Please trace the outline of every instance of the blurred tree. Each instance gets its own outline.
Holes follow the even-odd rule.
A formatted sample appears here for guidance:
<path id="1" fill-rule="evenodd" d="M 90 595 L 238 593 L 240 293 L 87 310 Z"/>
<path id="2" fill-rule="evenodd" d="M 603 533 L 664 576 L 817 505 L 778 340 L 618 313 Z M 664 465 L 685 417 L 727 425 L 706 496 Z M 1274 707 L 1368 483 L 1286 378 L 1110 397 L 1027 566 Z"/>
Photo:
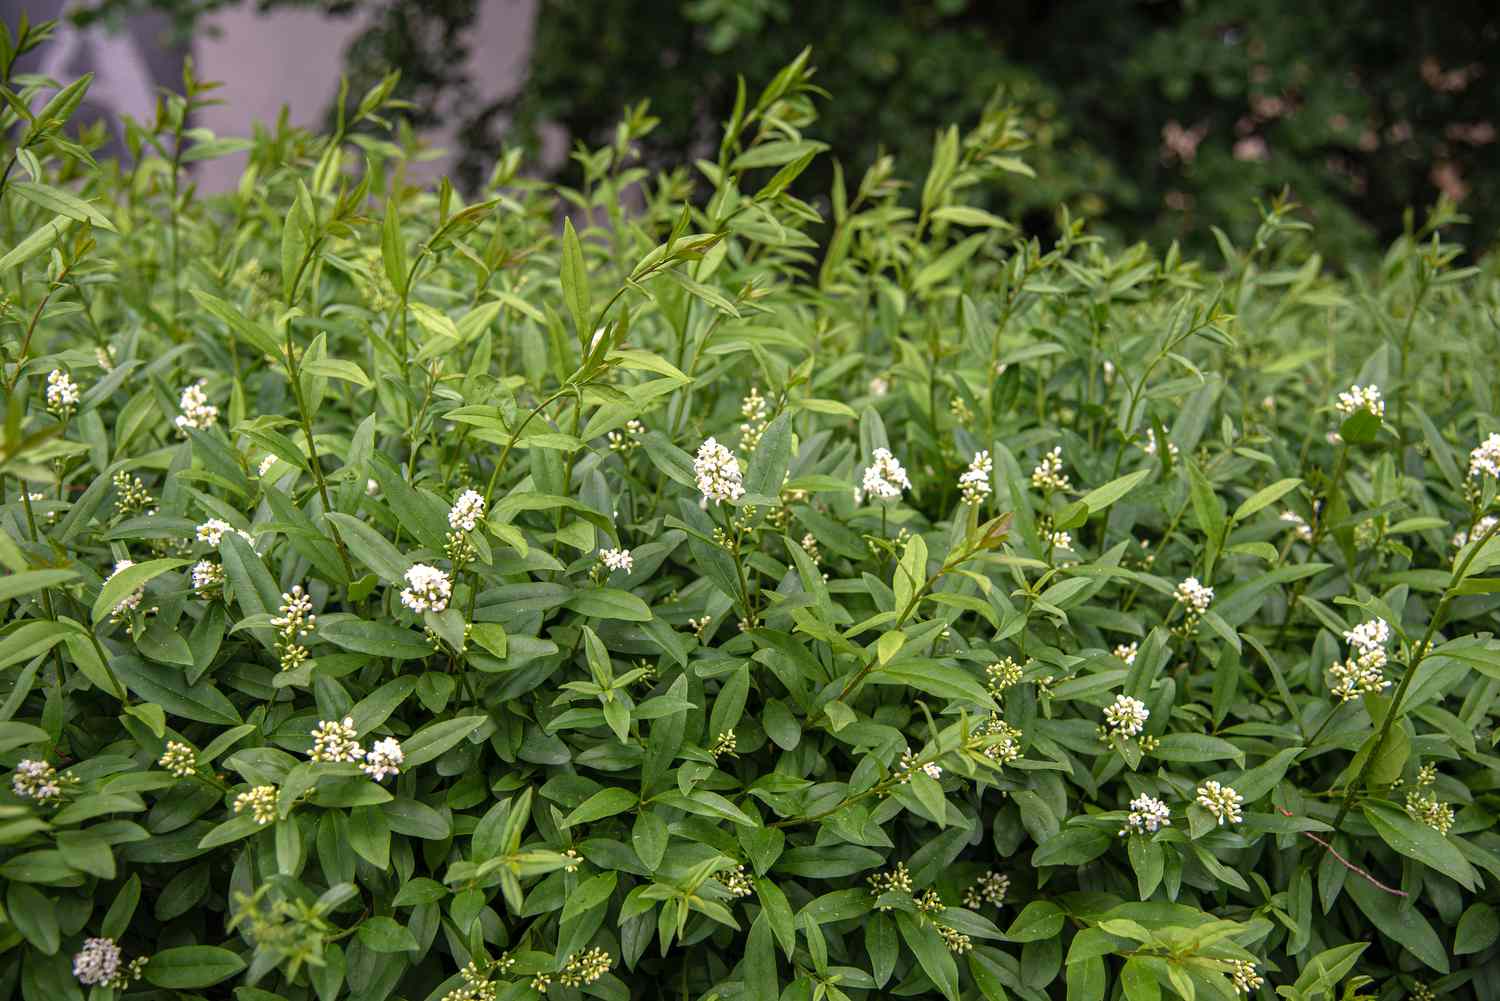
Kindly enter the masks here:
<path id="1" fill-rule="evenodd" d="M 813 45 L 819 83 L 833 96 L 812 135 L 831 143 L 851 173 L 864 169 L 882 149 L 897 157 L 897 176 L 919 177 L 937 126 L 972 119 L 998 89 L 1031 118 L 1037 182 L 1003 183 L 988 193 L 992 206 L 1020 217 L 1034 233 L 1051 228 L 1050 207 L 1064 202 L 1105 230 L 1211 246 L 1209 226 L 1218 223 L 1243 240 L 1255 223 L 1245 204 L 1287 185 L 1313 218 L 1323 252 L 1337 261 L 1365 256 L 1402 229 L 1404 211 L 1447 194 L 1473 219 L 1476 249 L 1491 245 L 1500 224 L 1500 59 L 1500 5 L 1484 0 L 1404 4 L 1354 0 L 1335 5 L 1293 0 L 924 0 L 540 0 L 528 78 L 519 93 L 489 105 L 477 99 L 462 67 L 479 0 L 256 0 L 259 7 L 316 6 L 335 13 L 375 9 L 372 25 L 347 53 L 354 95 L 393 65 L 404 70 L 400 93 L 427 119 L 456 121 L 466 142 L 458 173 L 470 185 L 484 177 L 507 128 L 535 140 L 543 124 L 560 125 L 575 141 L 606 142 L 624 106 L 648 97 L 662 125 L 648 139 L 646 156 L 659 165 L 700 156 L 733 100 L 736 75 L 763 80 L 804 46 Z M 183 26 L 232 0 L 87 0 L 81 17 L 111 16 L 146 8 L 165 10 Z M 808 191 L 826 190 L 828 164 L 799 182 Z"/>

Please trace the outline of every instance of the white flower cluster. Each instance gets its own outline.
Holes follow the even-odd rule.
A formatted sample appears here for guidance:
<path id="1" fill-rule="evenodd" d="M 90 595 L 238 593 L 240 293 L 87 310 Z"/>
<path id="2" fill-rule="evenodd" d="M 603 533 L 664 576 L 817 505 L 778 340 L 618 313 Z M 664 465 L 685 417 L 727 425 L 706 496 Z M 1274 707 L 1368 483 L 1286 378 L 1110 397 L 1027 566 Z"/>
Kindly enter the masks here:
<path id="1" fill-rule="evenodd" d="M 613 964 L 612 955 L 596 947 L 578 955 L 570 955 L 558 977 L 560 984 L 566 987 L 576 988 L 593 983 L 606 974 Z"/>
<path id="2" fill-rule="evenodd" d="M 263 478 L 273 467 L 277 461 L 277 456 L 273 454 L 266 454 L 257 466 L 257 476 Z"/>
<path id="3" fill-rule="evenodd" d="M 697 488 L 701 494 L 705 505 L 709 502 L 720 503 L 739 499 L 744 493 L 741 471 L 734 453 L 711 437 L 701 444 L 696 454 L 693 465 Z"/>
<path id="4" fill-rule="evenodd" d="M 627 453 L 636 449 L 640 444 L 639 439 L 645 432 L 645 428 L 641 421 L 635 419 L 631 419 L 626 422 L 624 431 L 610 431 L 607 436 L 609 447 L 612 451 Z"/>
<path id="5" fill-rule="evenodd" d="M 603 549 L 599 555 L 604 566 L 611 571 L 623 571 L 629 574 L 633 569 L 633 557 L 630 550 L 621 548 L 617 549 Z"/>
<path id="6" fill-rule="evenodd" d="M 204 388 L 207 380 L 201 380 L 182 389 L 178 407 L 182 412 L 175 420 L 176 426 L 185 437 L 187 429 L 204 430 L 216 424 L 219 416 L 218 408 L 209 403 Z"/>
<path id="7" fill-rule="evenodd" d="M 44 804 L 56 802 L 63 796 L 63 781 L 53 766 L 43 760 L 23 759 L 17 764 L 12 776 L 12 790 L 17 796 Z"/>
<path id="8" fill-rule="evenodd" d="M 120 600 L 115 606 L 112 612 L 111 618 L 116 621 L 122 620 L 128 616 L 130 612 L 137 610 L 144 599 L 145 593 L 144 584 L 135 589 Z M 128 558 L 117 561 L 110 575 L 105 579 L 106 583 L 121 572 L 135 565 L 134 561 Z"/>
<path id="9" fill-rule="evenodd" d="M 904 490 L 911 490 L 911 483 L 905 469 L 887 448 L 874 449 L 871 463 L 864 471 L 862 477 L 862 487 L 865 494 L 873 498 L 888 500 L 899 498 Z"/>
<path id="10" fill-rule="evenodd" d="M 1069 532 L 1060 530 L 1049 533 L 1048 540 L 1051 546 L 1056 549 L 1062 550 L 1071 551 L 1073 541 Z"/>
<path id="11" fill-rule="evenodd" d="M 315 741 L 309 756 L 312 762 L 352 763 L 363 760 L 364 752 L 357 739 L 357 731 L 352 717 L 347 716 L 341 721 L 323 720 L 310 732 Z"/>
<path id="12" fill-rule="evenodd" d="M 749 395 L 743 398 L 741 412 L 744 422 L 740 425 L 741 445 L 748 453 L 754 451 L 758 446 L 767 426 L 768 405 L 766 399 L 759 392 L 758 387 L 752 386 Z"/>
<path id="13" fill-rule="evenodd" d="M 1105 708 L 1103 714 L 1107 728 L 1114 734 L 1124 737 L 1132 737 L 1142 732 L 1150 714 L 1144 703 L 1136 698 L 1122 694 L 1116 696 L 1114 702 Z"/>
<path id="14" fill-rule="evenodd" d="M 1230 960 L 1230 973 L 1234 988 L 1236 992 L 1248 995 L 1261 988 L 1264 984 L 1264 978 L 1257 973 L 1254 964 L 1248 961 L 1240 960 Z"/>
<path id="15" fill-rule="evenodd" d="M 878 398 L 883 397 L 888 394 L 890 387 L 889 381 L 885 378 L 877 375 L 871 378 L 868 384 L 868 390 L 871 396 Z"/>
<path id="16" fill-rule="evenodd" d="M 1149 795 L 1143 794 L 1131 800 L 1129 814 L 1119 833 L 1121 837 L 1133 833 L 1155 833 L 1162 828 L 1171 825 L 1170 811 L 1165 802 Z"/>
<path id="17" fill-rule="evenodd" d="M 1044 455 L 1031 474 L 1031 483 L 1034 488 L 1048 491 L 1057 490 L 1067 490 L 1071 488 L 1070 478 L 1063 472 L 1062 450 L 1060 446 L 1056 446 Z"/>
<path id="18" fill-rule="evenodd" d="M 979 506 L 992 491 L 991 479 L 993 464 L 989 450 L 981 450 L 975 454 L 966 471 L 960 475 L 958 482 L 964 504 Z"/>
<path id="19" fill-rule="evenodd" d="M 257 785 L 237 795 L 233 803 L 234 814 L 239 814 L 247 810 L 252 814 L 256 823 L 260 825 L 268 824 L 276 819 L 277 789 L 273 784 Z"/>
<path id="20" fill-rule="evenodd" d="M 289 670 L 300 666 L 309 655 L 309 651 L 299 642 L 316 628 L 316 617 L 312 612 L 311 598 L 299 584 L 283 594 L 278 616 L 269 620 L 278 632 L 277 648 L 282 669 Z"/>
<path id="21" fill-rule="evenodd" d="M 1383 672 L 1389 660 L 1385 647 L 1390 638 L 1390 626 L 1380 617 L 1365 622 L 1344 633 L 1344 637 L 1351 647 L 1351 656 L 1347 661 L 1337 662 L 1328 670 L 1334 680 L 1330 687 L 1331 693 L 1344 702 L 1354 700 L 1364 694 L 1380 692 L 1390 685 Z"/>
<path id="22" fill-rule="evenodd" d="M 1009 888 L 1010 881 L 1007 875 L 988 870 L 976 879 L 975 883 L 966 889 L 963 898 L 964 906 L 972 910 L 977 910 L 986 903 L 999 907 L 1003 903 Z"/>
<path id="23" fill-rule="evenodd" d="M 1179 584 L 1175 591 L 1175 600 L 1188 610 L 1189 615 L 1200 615 L 1207 610 L 1214 596 L 1214 589 L 1200 583 L 1196 577 L 1188 577 Z"/>
<path id="24" fill-rule="evenodd" d="M 1207 780 L 1196 788 L 1196 802 L 1216 818 L 1220 825 L 1239 823 L 1242 819 L 1241 806 L 1243 799 L 1232 787 L 1223 785 L 1213 780 Z"/>
<path id="25" fill-rule="evenodd" d="M 404 763 L 404 753 L 398 740 L 392 736 L 375 741 L 360 768 L 374 781 L 379 782 L 389 775 L 399 774 L 399 766 Z"/>
<path id="26" fill-rule="evenodd" d="M 232 533 L 238 535 L 248 543 L 253 545 L 254 539 L 248 532 L 236 529 L 226 521 L 215 518 L 211 518 L 196 527 L 196 536 L 197 540 L 213 547 L 219 546 L 224 535 Z"/>
<path id="27" fill-rule="evenodd" d="M 984 755 L 1002 766 L 1010 764 L 1021 758 L 1022 754 L 1021 740 L 1024 734 L 1021 730 L 1004 721 L 997 712 L 993 710 L 983 729 L 983 735 L 986 739 L 986 745 L 983 750 Z"/>
<path id="28" fill-rule="evenodd" d="M 80 400 L 81 394 L 78 384 L 66 373 L 61 370 L 55 369 L 48 374 L 45 394 L 48 410 L 59 416 L 70 413 Z"/>
<path id="29" fill-rule="evenodd" d="M 477 526 L 484 518 L 486 505 L 483 496 L 476 490 L 470 489 L 463 492 L 454 503 L 448 515 L 448 521 L 451 528 L 456 531 L 473 532 Z"/>
<path id="30" fill-rule="evenodd" d="M 191 577 L 193 588 L 200 591 L 221 587 L 225 580 L 224 573 L 221 565 L 205 558 L 195 563 L 191 569 Z"/>
<path id="31" fill-rule="evenodd" d="M 1487 477 L 1495 478 L 1500 477 L 1500 433 L 1492 433 L 1470 452 L 1468 476 L 1472 478 Z"/>
<path id="32" fill-rule="evenodd" d="M 908 781 L 918 768 L 932 779 L 939 779 L 943 772 L 942 768 L 934 762 L 928 762 L 918 766 L 917 757 L 908 749 L 902 753 L 898 769 L 898 774 L 902 782 Z"/>
<path id="33" fill-rule="evenodd" d="M 1476 540 L 1482 538 L 1492 530 L 1499 519 L 1493 515 L 1486 515 L 1478 520 L 1473 527 L 1472 531 L 1467 529 L 1462 529 L 1453 536 L 1452 544 L 1455 548 L 1461 548 L 1472 540 Z"/>
<path id="34" fill-rule="evenodd" d="M 406 587 L 400 593 L 402 604 L 420 614 L 428 611 L 441 612 L 447 608 L 452 588 L 451 582 L 447 574 L 438 568 L 425 564 L 415 564 L 405 572 Z"/>
<path id="35" fill-rule="evenodd" d="M 1377 417 L 1384 417 L 1385 407 L 1379 387 L 1374 384 L 1364 387 L 1355 384 L 1347 391 L 1339 393 L 1336 408 L 1341 415 L 1348 417 L 1359 411 L 1363 410 Z"/>
<path id="36" fill-rule="evenodd" d="M 146 961 L 146 957 L 138 957 L 127 964 L 123 962 L 122 951 L 114 940 L 106 937 L 92 937 L 85 940 L 82 948 L 74 955 L 72 965 L 73 976 L 83 985 L 92 987 L 96 986 L 119 991 L 127 990 L 133 982 L 141 977 Z"/>
<path id="37" fill-rule="evenodd" d="M 185 778 L 195 773 L 197 769 L 197 752 L 188 744 L 176 740 L 167 742 L 164 752 L 157 763 L 176 777 Z"/>
<path id="38" fill-rule="evenodd" d="M 1127 665 L 1133 665 L 1138 653 L 1139 646 L 1137 642 L 1130 642 L 1132 643 L 1118 645 L 1113 649 L 1113 654 Z"/>

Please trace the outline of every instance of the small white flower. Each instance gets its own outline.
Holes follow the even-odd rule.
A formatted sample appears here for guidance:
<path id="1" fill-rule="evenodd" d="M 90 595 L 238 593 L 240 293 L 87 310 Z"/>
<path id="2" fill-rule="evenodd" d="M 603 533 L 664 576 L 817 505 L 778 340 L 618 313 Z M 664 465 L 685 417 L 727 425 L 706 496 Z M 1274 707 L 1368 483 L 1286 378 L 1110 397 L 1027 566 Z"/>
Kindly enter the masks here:
<path id="1" fill-rule="evenodd" d="M 1362 623 L 1343 634 L 1346 641 L 1361 654 L 1377 649 L 1383 649 L 1390 639 L 1390 626 L 1384 619 L 1378 617 Z"/>
<path id="2" fill-rule="evenodd" d="M 705 504 L 709 502 L 720 503 L 739 499 L 744 493 L 741 471 L 734 453 L 711 437 L 701 444 L 693 461 L 697 487 Z"/>
<path id="3" fill-rule="evenodd" d="M 1348 391 L 1339 393 L 1336 408 L 1341 415 L 1347 417 L 1362 409 L 1377 417 L 1382 417 L 1385 412 L 1385 405 L 1378 386 L 1372 385 L 1365 387 L 1353 384 Z"/>
<path id="4" fill-rule="evenodd" d="M 273 454 L 267 454 L 258 465 L 257 476 L 264 478 L 275 464 L 278 458 Z"/>
<path id="5" fill-rule="evenodd" d="M 1071 551 L 1072 545 L 1072 541 L 1071 534 L 1066 531 L 1054 531 L 1047 537 L 1054 548 L 1058 549 Z"/>
<path id="6" fill-rule="evenodd" d="M 1155 833 L 1163 827 L 1171 825 L 1169 808 L 1164 802 L 1152 796 L 1143 794 L 1130 801 L 1130 813 L 1119 833 L 1123 836 L 1132 833 Z"/>
<path id="7" fill-rule="evenodd" d="M 1154 428 L 1147 428 L 1145 432 L 1145 441 L 1142 446 L 1143 451 L 1149 456 L 1157 456 L 1159 447 L 1156 438 Z M 1178 446 L 1169 440 L 1166 445 L 1169 456 L 1176 459 L 1180 453 Z"/>
<path id="8" fill-rule="evenodd" d="M 217 423 L 219 412 L 218 408 L 210 404 L 204 389 L 207 380 L 201 380 L 182 389 L 178 408 L 183 412 L 175 420 L 176 426 L 185 437 L 188 428 L 201 430 L 206 429 Z"/>
<path id="9" fill-rule="evenodd" d="M 1201 584 L 1196 577 L 1188 577 L 1176 587 L 1175 595 L 1177 602 L 1187 608 L 1190 614 L 1201 614 L 1207 610 L 1214 596 L 1214 589 Z"/>
<path id="10" fill-rule="evenodd" d="M 438 568 L 424 564 L 415 564 L 405 572 L 405 579 L 408 586 L 402 590 L 400 596 L 403 604 L 417 613 L 429 611 L 440 612 L 446 610 L 451 593 L 451 582 L 448 575 Z"/>
<path id="11" fill-rule="evenodd" d="M 1116 657 L 1128 665 L 1133 665 L 1138 653 L 1138 642 L 1130 642 L 1132 643 L 1119 645 L 1114 648 L 1113 653 Z"/>
<path id="12" fill-rule="evenodd" d="M 1279 517 L 1282 522 L 1293 526 L 1293 531 L 1296 538 L 1302 541 L 1310 542 L 1312 538 L 1312 530 L 1307 521 L 1295 512 L 1288 510 L 1281 513 Z"/>
<path id="13" fill-rule="evenodd" d="M 1149 710 L 1141 700 L 1124 694 L 1116 695 L 1115 701 L 1104 709 L 1104 718 L 1109 729 L 1120 736 L 1131 737 L 1141 733 L 1150 715 Z"/>
<path id="14" fill-rule="evenodd" d="M 1469 464 L 1469 477 L 1474 478 L 1487 476 L 1493 478 L 1500 477 L 1500 433 L 1491 433 L 1481 444 L 1471 450 Z"/>
<path id="15" fill-rule="evenodd" d="M 480 521 L 485 517 L 485 502 L 483 496 L 477 490 L 469 489 L 459 496 L 453 505 L 448 516 L 449 525 L 454 531 L 473 532 Z"/>
<path id="16" fill-rule="evenodd" d="M 600 552 L 600 558 L 605 567 L 613 571 L 618 570 L 628 573 L 633 570 L 633 557 L 629 549 L 605 549 Z"/>
<path id="17" fill-rule="evenodd" d="M 1242 819 L 1241 806 L 1243 799 L 1232 787 L 1224 786 L 1213 780 L 1208 780 L 1197 787 L 1196 801 L 1217 819 L 1220 825 L 1239 823 Z"/>
<path id="18" fill-rule="evenodd" d="M 1062 451 L 1061 446 L 1056 446 L 1045 454 L 1032 472 L 1031 481 L 1034 488 L 1045 490 L 1067 490 L 1071 488 L 1070 478 L 1063 472 Z"/>
<path id="19" fill-rule="evenodd" d="M 970 505 L 978 505 L 992 492 L 991 479 L 993 464 L 989 450 L 981 450 L 975 454 L 966 471 L 960 475 L 958 483 L 964 503 Z"/>
<path id="20" fill-rule="evenodd" d="M 361 769 L 373 780 L 379 782 L 389 775 L 399 774 L 399 766 L 404 763 L 404 753 L 398 740 L 392 736 L 375 741 L 366 757 Z"/>
<path id="21" fill-rule="evenodd" d="M 886 395 L 889 391 L 889 384 L 888 380 L 881 376 L 875 376 L 870 381 L 868 385 L 868 390 L 871 395 L 878 398 Z"/>
<path id="22" fill-rule="evenodd" d="M 48 409 L 59 414 L 70 412 L 78 403 L 81 397 L 80 389 L 67 373 L 54 368 L 47 377 L 46 398 Z"/>
<path id="23" fill-rule="evenodd" d="M 18 796 L 45 804 L 53 802 L 62 797 L 62 784 L 55 768 L 44 760 L 23 759 L 16 765 L 12 778 L 12 790 Z"/>
<path id="24" fill-rule="evenodd" d="M 222 566 L 210 560 L 204 559 L 194 564 L 191 570 L 191 577 L 193 589 L 201 591 L 223 586 L 225 578 Z"/>
<path id="25" fill-rule="evenodd" d="M 887 448 L 875 448 L 873 455 L 873 462 L 863 471 L 862 482 L 864 493 L 870 497 L 887 500 L 899 498 L 904 490 L 911 489 L 911 484 L 907 473 L 901 464 Z"/>
<path id="26" fill-rule="evenodd" d="M 365 487 L 368 496 L 377 496 L 380 492 L 380 487 L 378 482 L 372 478 L 368 478 Z"/>

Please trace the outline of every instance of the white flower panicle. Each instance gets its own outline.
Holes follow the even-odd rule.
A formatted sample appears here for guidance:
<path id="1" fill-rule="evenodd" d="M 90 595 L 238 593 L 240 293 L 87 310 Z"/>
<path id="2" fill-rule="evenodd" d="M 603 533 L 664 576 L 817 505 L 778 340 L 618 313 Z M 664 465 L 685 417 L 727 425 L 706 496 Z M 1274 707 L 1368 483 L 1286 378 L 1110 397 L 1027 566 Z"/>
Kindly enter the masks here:
<path id="1" fill-rule="evenodd" d="M 73 956 L 72 971 L 74 976 L 83 986 L 98 987 L 120 991 L 128 989 L 133 982 L 141 977 L 146 961 L 145 957 L 138 957 L 127 964 L 123 960 L 122 950 L 113 939 L 102 937 L 87 938 L 81 949 Z"/>
<path id="2" fill-rule="evenodd" d="M 630 550 L 621 548 L 619 549 L 606 549 L 601 551 L 599 555 L 604 566 L 611 571 L 623 571 L 629 574 L 633 569 L 633 556 Z"/>
<path id="3" fill-rule="evenodd" d="M 204 559 L 195 563 L 191 569 L 191 579 L 194 590 L 202 592 L 214 591 L 222 587 L 225 581 L 224 571 L 221 565 L 210 560 Z"/>
<path id="4" fill-rule="evenodd" d="M 1339 393 L 1336 408 L 1342 416 L 1348 417 L 1359 411 L 1365 411 L 1377 417 L 1384 417 L 1385 405 L 1378 386 L 1372 385 L 1362 387 L 1356 384 L 1351 386 L 1347 391 Z"/>
<path id="5" fill-rule="evenodd" d="M 934 779 L 939 779 L 943 772 L 942 768 L 934 762 L 929 762 L 919 765 L 917 757 L 909 749 L 904 751 L 900 760 L 898 771 L 903 782 L 908 781 L 914 772 L 920 769 L 924 774 Z"/>
<path id="6" fill-rule="evenodd" d="M 406 587 L 400 593 L 402 604 L 420 614 L 428 611 L 441 612 L 447 608 L 451 593 L 451 582 L 447 574 L 438 568 L 425 564 L 415 564 L 405 572 Z"/>
<path id="7" fill-rule="evenodd" d="M 1488 477 L 1493 478 L 1500 478 L 1500 433 L 1492 433 L 1470 452 L 1468 476 L 1472 478 Z"/>
<path id="8" fill-rule="evenodd" d="M 1474 524 L 1472 531 L 1468 529 L 1462 529 L 1453 536 L 1452 544 L 1455 549 L 1461 548 L 1471 541 L 1481 539 L 1490 532 L 1500 518 L 1494 515 L 1485 515 Z"/>
<path id="9" fill-rule="evenodd" d="M 177 778 L 185 778 L 195 773 L 197 769 L 197 752 L 188 744 L 178 741 L 168 741 L 164 751 L 158 761 L 159 765 Z"/>
<path id="10" fill-rule="evenodd" d="M 16 765 L 12 778 L 12 790 L 17 796 L 44 804 L 50 804 L 62 799 L 64 781 L 53 766 L 44 760 L 23 759 Z"/>
<path id="11" fill-rule="evenodd" d="M 1264 983 L 1264 978 L 1257 973 L 1254 964 L 1248 961 L 1240 960 L 1230 960 L 1230 973 L 1234 988 L 1236 992 L 1248 995 L 1261 988 Z"/>
<path id="12" fill-rule="evenodd" d="M 1009 656 L 986 667 L 987 686 L 992 695 L 998 695 L 1007 689 L 1019 683 L 1022 679 L 1024 671 L 1022 665 Z"/>
<path id="13" fill-rule="evenodd" d="M 740 425 L 741 445 L 747 452 L 753 452 L 758 446 L 767 426 L 768 404 L 765 398 L 759 392 L 758 387 L 752 386 L 749 394 L 742 401 L 741 412 L 744 422 Z"/>
<path id="14" fill-rule="evenodd" d="M 347 716 L 340 721 L 323 720 L 310 732 L 315 741 L 309 756 L 312 762 L 352 763 L 363 760 L 365 755 L 363 749 L 357 740 L 357 731 L 352 717 Z"/>
<path id="15" fill-rule="evenodd" d="M 1133 665 L 1138 653 L 1138 642 L 1130 642 L 1132 643 L 1118 645 L 1114 648 L 1113 653 L 1116 657 L 1128 665 Z"/>
<path id="16" fill-rule="evenodd" d="M 1105 724 L 1112 733 L 1125 737 L 1132 737 L 1142 732 L 1150 714 L 1144 702 L 1134 697 L 1121 694 L 1116 696 L 1115 701 L 1104 709 Z"/>
<path id="17" fill-rule="evenodd" d="M 277 647 L 283 671 L 300 666 L 310 653 L 300 641 L 311 634 L 316 627 L 316 617 L 312 612 L 312 600 L 299 584 L 283 594 L 278 616 L 269 620 L 278 631 Z"/>
<path id="18" fill-rule="evenodd" d="M 1002 766 L 1010 764 L 1021 758 L 1022 754 L 1021 742 L 1024 732 L 1003 720 L 998 713 L 992 710 L 990 716 L 983 728 L 986 745 L 983 750 L 984 755 Z"/>
<path id="19" fill-rule="evenodd" d="M 1069 532 L 1060 530 L 1049 533 L 1048 538 L 1050 545 L 1056 549 L 1071 551 L 1073 541 Z"/>
<path id="20" fill-rule="evenodd" d="M 1129 814 L 1119 833 L 1121 837 L 1134 833 L 1157 833 L 1162 827 L 1171 826 L 1170 811 L 1165 802 L 1149 795 L 1143 794 L 1131 800 Z"/>
<path id="21" fill-rule="evenodd" d="M 1360 624 L 1343 634 L 1350 646 L 1352 655 L 1347 661 L 1334 663 L 1328 670 L 1333 680 L 1330 689 L 1333 695 L 1346 703 L 1364 694 L 1380 692 L 1391 684 L 1383 673 L 1389 659 L 1385 648 L 1390 639 L 1391 633 L 1388 623 L 1379 617 Z"/>
<path id="22" fill-rule="evenodd" d="M 400 767 L 404 762 L 404 752 L 398 740 L 392 736 L 375 741 L 366 756 L 361 768 L 374 781 L 379 782 L 389 775 L 399 774 Z"/>
<path id="23" fill-rule="evenodd" d="M 448 515 L 448 521 L 451 528 L 456 531 L 473 532 L 485 516 L 485 502 L 483 496 L 476 490 L 470 489 L 463 492 L 454 503 Z"/>
<path id="24" fill-rule="evenodd" d="M 872 498 L 887 500 L 899 498 L 904 490 L 911 490 L 911 483 L 907 473 L 900 461 L 896 459 L 889 449 L 881 447 L 874 450 L 871 463 L 864 471 L 862 477 L 862 487 L 865 494 Z"/>
<path id="25" fill-rule="evenodd" d="M 218 408 L 209 403 L 204 388 L 207 380 L 201 380 L 182 389 L 179 405 L 181 413 L 175 420 L 175 425 L 184 437 L 188 429 L 204 430 L 217 424 L 219 413 Z"/>
<path id="26" fill-rule="evenodd" d="M 218 547 L 226 534 L 237 534 L 248 543 L 253 545 L 254 539 L 248 532 L 236 529 L 226 521 L 215 518 L 211 518 L 196 527 L 196 536 L 197 540 L 213 547 Z"/>
<path id="27" fill-rule="evenodd" d="M 267 454 L 260 462 L 257 468 L 257 477 L 265 477 L 277 461 L 277 456 L 273 454 Z"/>
<path id="28" fill-rule="evenodd" d="M 1219 825 L 1239 823 L 1242 819 L 1241 806 L 1243 799 L 1233 788 L 1209 779 L 1196 788 L 1196 802 L 1216 818 Z"/>
<path id="29" fill-rule="evenodd" d="M 1059 491 L 1071 489 L 1070 479 L 1063 471 L 1062 446 L 1056 446 L 1045 454 L 1031 473 L 1031 483 L 1034 488 L 1046 491 Z"/>
<path id="30" fill-rule="evenodd" d="M 997 906 L 1002 905 L 1009 889 L 1010 881 L 1008 876 L 991 870 L 980 875 L 972 885 L 966 889 L 963 898 L 964 906 L 972 910 L 977 910 L 985 904 Z"/>
<path id="31" fill-rule="evenodd" d="M 1214 596 L 1214 589 L 1200 583 L 1196 577 L 1188 577 L 1179 584 L 1175 591 L 1175 598 L 1177 602 L 1185 607 L 1190 615 L 1200 615 L 1207 610 Z"/>
<path id="32" fill-rule="evenodd" d="M 631 419 L 626 422 L 624 431 L 610 431 L 607 436 L 609 447 L 612 451 L 627 453 L 635 450 L 640 444 L 639 439 L 645 432 L 645 428 L 641 421 L 635 419 Z"/>
<path id="33" fill-rule="evenodd" d="M 979 506 L 992 491 L 991 480 L 993 464 L 989 450 L 981 450 L 975 454 L 966 471 L 960 475 L 958 482 L 964 504 Z"/>
<path id="34" fill-rule="evenodd" d="M 112 618 L 118 621 L 127 617 L 129 613 L 138 609 L 145 597 L 144 583 L 122 598 L 115 606 L 112 612 Z M 134 561 L 128 558 L 117 561 L 110 575 L 105 579 L 106 583 L 125 570 L 135 565 Z"/>
<path id="35" fill-rule="evenodd" d="M 48 410 L 58 415 L 70 414 L 82 398 L 78 384 L 65 372 L 55 368 L 48 374 L 45 395 Z"/>
<path id="36" fill-rule="evenodd" d="M 734 453 L 711 437 L 701 444 L 695 456 L 693 465 L 697 487 L 705 502 L 720 503 L 739 499 L 744 493 L 741 471 Z"/>
<path id="37" fill-rule="evenodd" d="M 574 988 L 594 983 L 606 974 L 613 964 L 612 955 L 595 946 L 584 953 L 569 956 L 558 978 L 561 985 Z"/>
<path id="38" fill-rule="evenodd" d="M 277 789 L 273 784 L 257 785 L 237 795 L 233 803 L 233 809 L 236 815 L 249 810 L 258 825 L 267 825 L 276 819 Z"/>

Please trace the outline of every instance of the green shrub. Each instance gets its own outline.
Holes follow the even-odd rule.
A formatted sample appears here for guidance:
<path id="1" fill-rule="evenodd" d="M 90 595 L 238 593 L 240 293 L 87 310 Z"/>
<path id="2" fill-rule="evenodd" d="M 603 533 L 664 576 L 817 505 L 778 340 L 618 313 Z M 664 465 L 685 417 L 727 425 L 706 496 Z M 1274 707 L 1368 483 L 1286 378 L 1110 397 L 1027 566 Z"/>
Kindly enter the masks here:
<path id="1" fill-rule="evenodd" d="M 837 185 L 821 209 L 785 190 L 821 147 L 801 137 L 815 110 L 804 56 L 738 105 L 719 146 L 689 173 L 649 177 L 630 156 L 651 119 L 635 113 L 571 191 L 524 179 L 517 156 L 502 157 L 480 202 L 408 185 L 402 145 L 355 132 L 387 114 L 389 79 L 328 137 L 281 125 L 239 144 L 187 127 L 200 83 L 130 130 L 131 162 L 96 164 L 65 124 L 85 84 L 44 99 L 38 80 L 6 79 L 4 310 L 0 676 L 0 998 L 187 997 L 257 1000 L 555 998 L 1230 998 L 1238 991 L 1315 999 L 1497 993 L 1494 702 L 1500 686 L 1495 539 L 1494 276 L 1453 266 L 1446 209 L 1396 243 L 1376 273 L 1341 282 L 1322 273 L 1288 204 L 1267 206 L 1256 238 L 1219 273 L 1145 247 L 1109 248 L 1074 221 L 1045 249 L 964 200 L 980 183 L 1019 171 L 1027 138 L 1005 108 L 938 137 L 913 210 L 883 167 Z M 236 193 L 199 198 L 186 165 L 245 147 L 251 162 Z"/>

